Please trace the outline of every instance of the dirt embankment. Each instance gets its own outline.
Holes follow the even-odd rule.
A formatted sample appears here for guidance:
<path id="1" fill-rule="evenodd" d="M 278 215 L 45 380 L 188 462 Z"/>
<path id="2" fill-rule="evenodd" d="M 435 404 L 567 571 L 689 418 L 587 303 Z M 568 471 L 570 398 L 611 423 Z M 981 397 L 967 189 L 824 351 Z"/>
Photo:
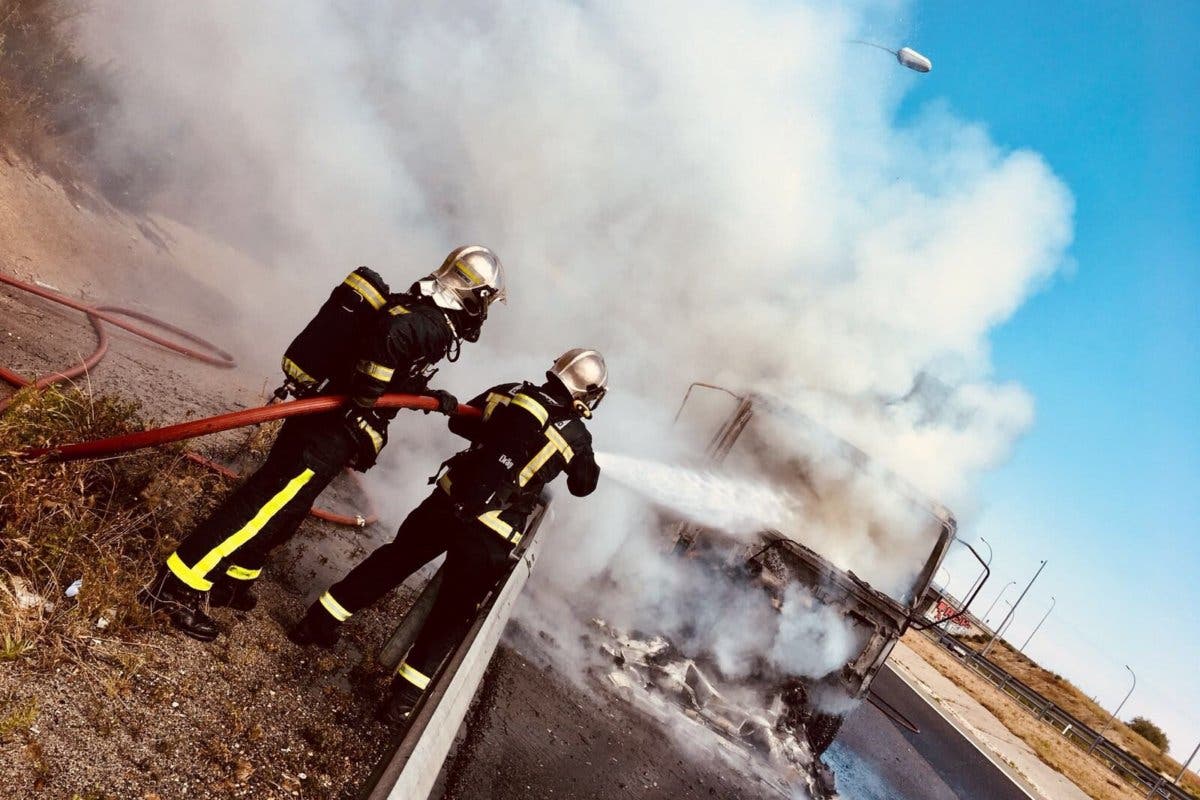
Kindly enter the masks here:
<path id="1" fill-rule="evenodd" d="M 1091 698 L 1064 677 L 1043 668 L 1001 640 L 989 655 L 989 659 L 1032 688 L 1096 730 L 1103 728 L 1111 712 L 1102 708 Z M 1130 752 L 1146 764 L 1163 773 L 1173 776 L 1179 774 L 1181 763 L 1168 756 L 1120 720 L 1115 720 L 1105 733 L 1106 737 Z M 1182 783 L 1200 797 L 1200 776 L 1189 770 Z M 987 641 L 969 641 L 965 643 L 979 652 Z"/>
<path id="2" fill-rule="evenodd" d="M 100 616 L 78 620 L 68 652 L 48 655 L 39 639 L 19 640 L 15 632 L 38 629 L 13 615 L 90 614 L 89 594 L 102 589 L 102 574 L 85 583 L 77 600 L 64 597 L 60 586 L 30 586 L 57 610 L 19 607 L 7 576 L 0 601 L 0 691 L 0 798 L 104 798 L 351 797 L 387 741 L 388 731 L 373 719 L 374 709 L 387 678 L 373 654 L 407 604 L 406 592 L 351 623 L 344 643 L 331 654 L 297 648 L 284 638 L 284 627 L 298 618 L 309 599 L 362 555 L 364 543 L 387 532 L 339 528 L 309 520 L 294 543 L 273 558 L 261 583 L 262 604 L 252 615 L 215 611 L 228 633 L 212 645 L 200 645 L 156 624 L 100 625 Z M 164 219 L 131 217 L 98 200 L 84 201 L 43 174 L 0 163 L 0 269 L 88 300 L 137 306 L 212 338 L 236 354 L 245 348 L 234 334 L 221 284 L 229 270 L 243 273 L 239 288 L 266 270 L 196 232 Z M 79 384 L 96 392 L 117 392 L 141 402 L 147 415 L 167 422 L 261 403 L 265 370 L 222 370 L 195 362 L 113 330 L 110 355 Z M 0 364 L 31 377 L 56 370 L 92 352 L 94 335 L 82 315 L 0 287 Z M 242 454 L 246 432 L 205 439 L 197 447 L 209 455 L 232 457 Z M 363 507 L 357 488 L 348 483 L 333 486 L 322 501 L 343 511 Z M 155 563 L 129 566 L 148 577 Z M 230 486 L 217 481 L 210 501 Z M 0 529 L 8 513 L 0 502 Z"/>

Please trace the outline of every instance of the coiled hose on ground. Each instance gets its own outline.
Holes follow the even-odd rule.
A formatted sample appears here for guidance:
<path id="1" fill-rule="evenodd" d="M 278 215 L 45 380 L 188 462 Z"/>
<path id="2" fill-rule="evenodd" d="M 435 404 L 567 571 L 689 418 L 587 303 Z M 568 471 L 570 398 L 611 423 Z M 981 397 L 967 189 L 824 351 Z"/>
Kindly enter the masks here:
<path id="1" fill-rule="evenodd" d="M 31 385 L 40 388 L 81 375 L 94 367 L 107 352 L 108 338 L 102 323 L 108 322 L 187 357 L 224 368 L 237 365 L 232 356 L 215 345 L 185 330 L 143 313 L 114 306 L 91 306 L 49 290 L 0 273 L 0 282 L 85 313 L 97 335 L 97 349 L 80 363 L 62 372 L 52 373 L 32 381 L 0 366 L 0 379 L 20 388 Z M 318 413 L 338 408 L 348 400 L 343 396 L 326 396 L 278 403 L 100 440 L 30 449 L 24 454 L 29 457 L 47 457 L 58 460 L 97 458 L 293 416 Z M 432 397 L 402 394 L 385 394 L 377 403 L 377 407 L 434 410 L 439 403 Z M 311 515 L 337 524 L 360 527 L 377 521 L 377 514 L 348 516 L 313 507 Z M 118 315 L 137 319 L 170 332 L 210 352 L 206 352 L 182 345 L 121 319 Z M 197 454 L 188 453 L 187 458 L 232 478 L 240 477 L 237 473 Z M 459 405 L 457 413 L 463 415 L 479 415 L 480 411 L 472 406 Z M 0 402 L 0 414 L 11 404 L 11 397 Z"/>

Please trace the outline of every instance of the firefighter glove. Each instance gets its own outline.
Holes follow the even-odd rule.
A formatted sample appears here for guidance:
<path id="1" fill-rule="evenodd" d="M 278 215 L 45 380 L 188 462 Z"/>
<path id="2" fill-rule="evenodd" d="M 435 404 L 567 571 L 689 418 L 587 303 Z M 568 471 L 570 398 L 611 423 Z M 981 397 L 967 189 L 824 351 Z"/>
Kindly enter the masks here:
<path id="1" fill-rule="evenodd" d="M 457 411 L 459 404 L 456 398 L 450 393 L 444 390 L 430 390 L 426 393 L 437 401 L 436 411 L 443 414 L 450 415 Z M 425 410 L 424 413 L 428 414 L 431 410 Z"/>

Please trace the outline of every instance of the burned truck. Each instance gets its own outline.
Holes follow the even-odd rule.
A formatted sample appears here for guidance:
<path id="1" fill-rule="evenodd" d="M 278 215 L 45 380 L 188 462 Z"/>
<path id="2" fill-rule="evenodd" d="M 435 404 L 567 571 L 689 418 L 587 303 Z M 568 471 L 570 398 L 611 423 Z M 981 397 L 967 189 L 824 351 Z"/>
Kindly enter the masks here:
<path id="1" fill-rule="evenodd" d="M 739 538 L 689 522 L 678 521 L 669 528 L 675 554 L 680 558 L 703 559 L 767 593 L 776 609 L 782 609 L 790 595 L 802 595 L 810 610 L 826 621 L 836 619 L 848 631 L 845 661 L 826 673 L 790 674 L 787 668 L 765 662 L 755 677 L 778 692 L 774 728 L 806 740 L 813 756 L 819 756 L 836 737 L 844 714 L 869 696 L 871 684 L 899 638 L 913 625 L 924 626 L 924 614 L 936 600 L 929 587 L 956 534 L 956 519 L 942 506 L 921 496 L 916 490 L 798 410 L 771 398 L 736 394 L 707 384 L 692 384 L 675 420 L 697 431 L 712 431 L 703 455 L 709 467 L 748 476 L 791 491 L 801 509 L 787 530 L 770 529 Z M 707 403 L 696 403 L 696 389 L 707 389 Z"/>

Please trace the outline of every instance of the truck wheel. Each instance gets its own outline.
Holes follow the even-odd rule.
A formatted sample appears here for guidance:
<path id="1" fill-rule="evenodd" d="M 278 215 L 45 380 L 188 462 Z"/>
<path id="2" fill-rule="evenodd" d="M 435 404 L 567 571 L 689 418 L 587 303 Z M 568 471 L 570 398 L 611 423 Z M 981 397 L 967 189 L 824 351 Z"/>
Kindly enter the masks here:
<path id="1" fill-rule="evenodd" d="M 819 757 L 827 749 L 837 736 L 844 718 L 839 715 L 831 715 L 820 713 L 813 713 L 807 725 L 807 737 L 814 755 Z"/>

